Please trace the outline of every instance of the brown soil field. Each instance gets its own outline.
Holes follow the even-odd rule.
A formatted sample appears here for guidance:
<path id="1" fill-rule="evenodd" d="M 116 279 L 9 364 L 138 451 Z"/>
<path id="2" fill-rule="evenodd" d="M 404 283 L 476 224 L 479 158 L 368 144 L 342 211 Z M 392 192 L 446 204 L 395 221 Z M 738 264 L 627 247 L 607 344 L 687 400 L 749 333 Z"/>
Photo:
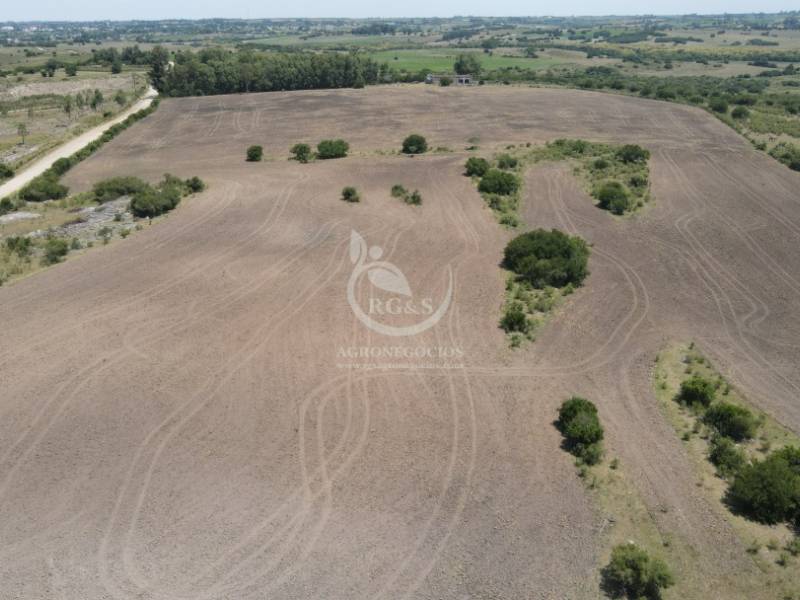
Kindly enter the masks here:
<path id="1" fill-rule="evenodd" d="M 698 109 L 641 99 L 567 90 L 485 87 L 465 89 L 399 86 L 366 89 L 172 99 L 69 173 L 65 180 L 76 192 L 109 175 L 200 175 L 210 186 L 157 225 L 0 290 L 0 597 L 33 599 L 478 598 L 596 598 L 608 521 L 598 512 L 552 424 L 561 400 L 578 393 L 596 402 L 605 427 L 608 456 L 617 456 L 659 529 L 692 550 L 684 559 L 694 576 L 668 592 L 667 598 L 771 598 L 770 591 L 753 587 L 756 566 L 728 522 L 699 489 L 680 440 L 659 411 L 650 378 L 655 356 L 669 340 L 693 340 L 750 399 L 796 432 L 800 432 L 800 259 L 800 176 L 757 152 L 727 127 Z M 477 137 L 484 156 L 511 143 L 538 143 L 564 136 L 646 145 L 652 152 L 652 203 L 634 218 L 618 219 L 596 208 L 562 164 L 540 166 L 527 173 L 522 215 L 528 227 L 557 227 L 585 236 L 593 245 L 590 278 L 559 309 L 533 342 L 513 351 L 497 325 L 505 288 L 499 264 L 509 233 L 500 227 L 462 170 L 468 138 Z M 353 230 L 404 272 L 410 287 L 440 303 L 452 273 L 452 303 L 438 325 L 407 338 L 382 335 L 362 325 L 347 302 Z M 446 368 L 439 359 L 348 358 L 342 348 L 458 348 L 460 368 Z M 285 160 L 291 144 L 335 137 L 350 141 L 352 157 L 303 165 Z M 455 151 L 412 158 L 382 155 L 413 131 Z M 395 182 L 423 193 L 422 207 L 408 206 L 388 194 Z M 267 162 L 244 163 L 245 147 L 263 143 Z M 349 184 L 361 191 L 361 204 L 342 203 L 339 191 Z M 392 325 L 412 325 L 416 315 L 388 316 Z M 366 299 L 367 285 L 356 286 L 358 302 Z"/>

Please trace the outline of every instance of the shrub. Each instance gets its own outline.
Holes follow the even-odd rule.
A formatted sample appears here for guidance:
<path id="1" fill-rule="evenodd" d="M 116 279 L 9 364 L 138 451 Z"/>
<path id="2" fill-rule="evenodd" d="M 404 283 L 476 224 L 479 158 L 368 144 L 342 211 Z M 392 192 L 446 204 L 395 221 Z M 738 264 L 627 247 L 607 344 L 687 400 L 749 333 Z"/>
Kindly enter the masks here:
<path id="1" fill-rule="evenodd" d="M 246 161 L 251 162 L 258 162 L 262 160 L 263 156 L 263 147 L 259 145 L 253 145 L 248 148 L 246 152 Z"/>
<path id="2" fill-rule="evenodd" d="M 193 176 L 185 181 L 185 184 L 190 194 L 191 193 L 199 193 L 205 189 L 205 184 L 198 176 Z"/>
<path id="3" fill-rule="evenodd" d="M 468 176 L 476 176 L 481 177 L 486 174 L 490 167 L 489 163 L 486 159 L 477 157 L 471 157 L 466 161 L 465 168 L 465 174 Z"/>
<path id="4" fill-rule="evenodd" d="M 519 188 L 519 179 L 515 174 L 506 172 L 496 169 L 489 169 L 482 177 L 479 184 L 479 190 L 484 193 L 488 193 L 504 195 L 510 195 L 516 193 Z"/>
<path id="5" fill-rule="evenodd" d="M 708 407 L 714 399 L 715 393 L 715 388 L 713 383 L 698 375 L 695 375 L 681 383 L 680 390 L 677 397 L 678 402 L 688 405 L 698 405 L 704 407 Z"/>
<path id="6" fill-rule="evenodd" d="M 421 205 L 422 201 L 422 197 L 419 191 L 415 189 L 415 191 L 405 197 L 405 203 L 413 205 Z"/>
<path id="7" fill-rule="evenodd" d="M 422 136 L 418 134 L 412 134 L 405 138 L 402 144 L 402 152 L 406 154 L 420 154 L 426 152 L 428 147 L 426 139 Z"/>
<path id="8" fill-rule="evenodd" d="M 598 206 L 606 210 L 609 210 L 615 214 L 622 214 L 630 207 L 630 200 L 628 192 L 623 184 L 617 181 L 607 181 L 600 186 L 596 191 L 595 196 L 599 201 Z"/>
<path id="9" fill-rule="evenodd" d="M 312 156 L 311 148 L 308 144 L 302 143 L 297 143 L 289 150 L 292 154 L 294 159 L 303 164 L 308 163 Z"/>
<path id="10" fill-rule="evenodd" d="M 445 76 L 444 76 L 440 78 L 439 83 L 441 87 L 443 87 L 450 86 L 452 82 L 452 78 Z"/>
<path id="11" fill-rule="evenodd" d="M 4 215 L 15 210 L 15 204 L 11 199 L 7 198 L 0 199 L 0 216 Z"/>
<path id="12" fill-rule="evenodd" d="M 537 288 L 546 286 L 561 287 L 568 284 L 580 285 L 588 273 L 587 267 L 589 252 L 586 242 L 577 236 L 573 237 L 555 229 L 550 231 L 540 229 L 519 235 L 508 243 L 504 253 L 504 265 Z"/>
<path id="13" fill-rule="evenodd" d="M 4 163 L 0 163 L 0 179 L 5 179 L 13 177 L 14 173 L 13 169 L 9 166 Z"/>
<path id="14" fill-rule="evenodd" d="M 554 148 L 562 154 L 566 156 L 578 157 L 579 156 L 584 155 L 589 148 L 589 143 L 583 140 L 577 139 L 566 139 L 562 138 L 554 141 L 550 144 L 547 145 Z"/>
<path id="15" fill-rule="evenodd" d="M 515 304 L 507 308 L 500 321 L 500 327 L 507 333 L 517 332 L 526 334 L 529 329 L 529 325 L 526 314 L 519 305 Z"/>
<path id="16" fill-rule="evenodd" d="M 342 189 L 342 200 L 353 203 L 360 201 L 360 197 L 358 192 L 355 187 L 348 186 Z"/>
<path id="17" fill-rule="evenodd" d="M 608 168 L 611 164 L 605 159 L 603 158 L 599 158 L 594 161 L 592 165 L 594 169 L 600 170 L 604 170 Z"/>
<path id="18" fill-rule="evenodd" d="M 604 435 L 603 429 L 598 417 L 595 405 L 586 399 L 579 397 L 573 397 L 563 403 L 559 410 L 559 416 L 556 424 L 565 439 L 565 444 L 569 451 L 579 457 L 587 464 L 595 464 L 599 462 L 602 456 L 600 445 Z"/>
<path id="19" fill-rule="evenodd" d="M 94 200 L 100 203 L 104 203 L 126 195 L 132 195 L 145 189 L 149 184 L 136 177 L 121 176 L 123 177 L 115 177 L 101 181 L 95 184 L 92 189 L 92 193 Z"/>
<path id="20" fill-rule="evenodd" d="M 180 202 L 183 196 L 205 188 L 205 184 L 199 178 L 194 177 L 184 181 L 170 174 L 165 174 L 163 180 L 155 187 L 148 185 L 134 194 L 130 204 L 130 211 L 137 217 L 147 217 L 152 218 L 174 209 Z M 201 189 L 195 189 L 199 185 Z"/>
<path id="21" fill-rule="evenodd" d="M 742 467 L 747 462 L 743 451 L 737 447 L 735 443 L 729 438 L 719 435 L 715 435 L 710 442 L 709 459 L 716 467 L 717 473 L 724 478 L 729 478 L 736 474 Z"/>
<path id="22" fill-rule="evenodd" d="M 57 159 L 51 166 L 49 170 L 50 170 L 57 175 L 60 176 L 64 174 L 68 171 L 74 166 L 74 162 L 69 158 L 62 158 Z"/>
<path id="23" fill-rule="evenodd" d="M 631 176 L 629 180 L 630 186 L 636 188 L 642 188 L 648 186 L 648 181 L 647 176 L 643 175 L 636 174 Z"/>
<path id="24" fill-rule="evenodd" d="M 650 157 L 650 152 L 640 146 L 633 144 L 627 144 L 618 149 L 616 155 L 619 160 L 625 163 L 642 163 L 647 161 Z"/>
<path id="25" fill-rule="evenodd" d="M 726 113 L 728 110 L 729 105 L 728 105 L 727 101 L 720 97 L 716 97 L 709 100 L 709 106 L 712 111 L 719 113 Z"/>
<path id="26" fill-rule="evenodd" d="M 32 247 L 32 241 L 30 238 L 19 236 L 13 236 L 5 239 L 5 245 L 7 250 L 16 254 L 21 258 L 29 255 Z"/>
<path id="27" fill-rule="evenodd" d="M 659 559 L 651 557 L 646 551 L 632 543 L 616 545 L 613 549 L 609 564 L 603 569 L 602 576 L 604 588 L 615 597 L 625 596 L 636 599 L 643 598 L 654 600 L 661 598 L 661 591 L 674 585 L 674 579 L 667 565 Z"/>
<path id="28" fill-rule="evenodd" d="M 800 518 L 800 448 L 787 447 L 779 451 L 773 453 L 765 459 L 742 467 L 736 475 L 727 493 L 727 500 L 733 508 L 752 519 L 768 524 L 772 524 Z"/>
<path id="29" fill-rule="evenodd" d="M 758 419 L 746 408 L 726 402 L 719 402 L 710 406 L 703 419 L 706 424 L 714 429 L 722 436 L 728 437 L 735 441 L 741 441 L 750 439 L 755 435 L 758 425 Z"/>
<path id="30" fill-rule="evenodd" d="M 394 184 L 391 189 L 391 196 L 397 198 L 405 198 L 408 192 L 403 186 L 399 184 Z"/>
<path id="31" fill-rule="evenodd" d="M 48 238 L 45 243 L 43 260 L 44 264 L 50 265 L 59 262 L 69 251 L 69 246 L 66 240 L 61 238 Z"/>
<path id="32" fill-rule="evenodd" d="M 516 168 L 518 164 L 518 159 L 508 154 L 501 154 L 497 159 L 498 167 L 501 169 L 512 169 Z"/>
<path id="33" fill-rule="evenodd" d="M 731 111 L 731 116 L 735 119 L 745 119 L 750 115 L 750 111 L 746 107 L 742 106 L 737 106 Z"/>
<path id="34" fill-rule="evenodd" d="M 345 141 L 341 139 L 336 139 L 334 140 L 322 140 L 317 146 L 317 156 L 321 159 L 332 159 L 346 157 L 349 150 L 349 144 Z"/>
<path id="35" fill-rule="evenodd" d="M 69 191 L 67 187 L 59 183 L 55 174 L 43 174 L 34 179 L 20 190 L 19 197 L 25 201 L 36 202 L 40 202 L 53 199 L 60 199 L 66 197 Z"/>

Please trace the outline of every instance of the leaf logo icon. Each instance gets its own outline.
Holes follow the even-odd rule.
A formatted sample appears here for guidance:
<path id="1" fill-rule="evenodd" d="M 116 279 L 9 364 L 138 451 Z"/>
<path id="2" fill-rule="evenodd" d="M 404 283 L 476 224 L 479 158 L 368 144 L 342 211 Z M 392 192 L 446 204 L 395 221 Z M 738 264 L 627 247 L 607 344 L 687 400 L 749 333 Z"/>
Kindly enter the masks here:
<path id="1" fill-rule="evenodd" d="M 375 287 L 388 292 L 411 297 L 412 295 L 407 279 L 399 269 L 393 265 L 386 263 L 387 268 L 381 267 L 375 267 L 370 269 L 367 273 L 368 279 Z"/>

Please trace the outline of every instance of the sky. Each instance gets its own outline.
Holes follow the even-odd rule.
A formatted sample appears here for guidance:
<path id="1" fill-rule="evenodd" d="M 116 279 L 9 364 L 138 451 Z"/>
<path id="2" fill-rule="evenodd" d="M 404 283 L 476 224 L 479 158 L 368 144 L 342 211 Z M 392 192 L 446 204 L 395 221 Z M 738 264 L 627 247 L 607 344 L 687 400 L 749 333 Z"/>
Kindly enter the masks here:
<path id="1" fill-rule="evenodd" d="M 189 19 L 219 17 L 236 18 L 335 17 L 450 17 L 456 15 L 495 16 L 545 16 L 662 14 L 774 12 L 797 10 L 800 6 L 797 0 L 711 0 L 699 2 L 684 0 L 652 0 L 645 2 L 630 0 L 561 0 L 554 2 L 511 0 L 403 0 L 399 2 L 381 2 L 374 0 L 315 0 L 295 2 L 282 2 L 255 0 L 83 0 L 74 3 L 60 0 L 3 0 L 0 9 L 0 21 L 45 20 L 108 20 L 182 18 Z"/>

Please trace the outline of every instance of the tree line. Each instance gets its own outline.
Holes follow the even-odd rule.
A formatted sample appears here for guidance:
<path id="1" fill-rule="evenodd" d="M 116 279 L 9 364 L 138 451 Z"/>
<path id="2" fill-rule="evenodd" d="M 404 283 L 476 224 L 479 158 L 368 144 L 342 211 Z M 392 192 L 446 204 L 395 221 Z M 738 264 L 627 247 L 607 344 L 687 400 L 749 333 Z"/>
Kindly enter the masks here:
<path id="1" fill-rule="evenodd" d="M 205 49 L 198 52 L 185 51 L 176 53 L 173 66 L 169 66 L 169 53 L 161 48 L 154 48 L 151 53 L 150 74 L 153 85 L 162 94 L 168 96 L 188 96 L 236 93 L 353 87 L 357 88 L 379 82 L 379 64 L 371 59 L 350 54 L 328 53 L 258 53 L 246 51 L 233 52 L 222 49 Z"/>

